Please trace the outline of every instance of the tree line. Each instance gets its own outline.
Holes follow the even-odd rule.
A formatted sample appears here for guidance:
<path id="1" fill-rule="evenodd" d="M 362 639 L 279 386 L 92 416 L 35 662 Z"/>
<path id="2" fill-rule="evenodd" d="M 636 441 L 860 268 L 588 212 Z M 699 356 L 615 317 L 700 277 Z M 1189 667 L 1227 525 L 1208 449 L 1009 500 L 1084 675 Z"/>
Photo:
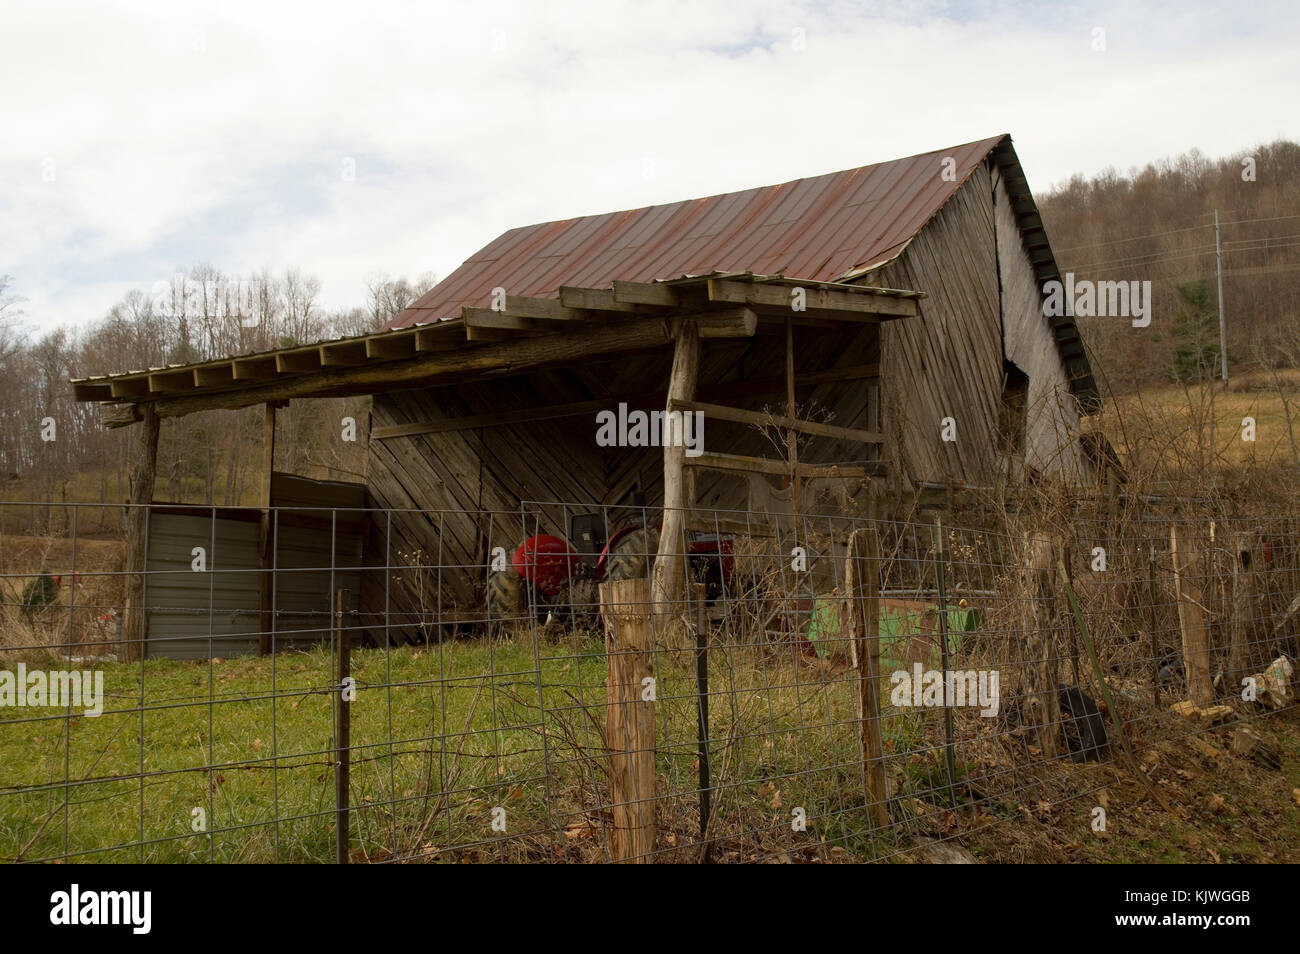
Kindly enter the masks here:
<path id="1" fill-rule="evenodd" d="M 1078 322 L 1098 376 L 1116 393 L 1129 393 L 1154 385 L 1218 375 L 1220 356 L 1214 215 L 1219 210 L 1229 369 L 1243 371 L 1300 366 L 1300 143 L 1282 140 L 1214 161 L 1195 150 L 1121 174 L 1112 168 L 1090 178 L 1076 176 L 1036 197 L 1059 269 L 1090 281 L 1151 281 L 1153 318 L 1148 328 L 1136 328 L 1120 317 L 1081 317 Z"/>
<path id="2" fill-rule="evenodd" d="M 134 449 L 131 429 L 104 429 L 96 404 L 74 401 L 69 378 L 139 370 L 298 345 L 377 330 L 436 283 L 429 273 L 415 279 L 380 277 L 369 282 L 365 305 L 337 311 L 320 307 L 320 280 L 297 269 L 233 276 L 204 263 L 149 287 L 129 290 L 101 319 L 80 327 L 60 327 L 38 335 L 26 330 L 23 303 L 12 276 L 0 276 L 0 385 L 8 399 L 0 406 L 0 480 L 5 500 L 118 503 L 125 498 Z M 184 503 L 231 506 L 249 503 L 258 487 L 262 434 L 261 408 L 211 411 L 165 420 L 160 434 L 156 499 Z M 277 415 L 277 469 L 324 479 L 358 480 L 364 477 L 366 398 L 340 398 L 293 403 Z M 65 524 L 69 518 L 55 506 L 16 519 L 29 524 Z M 338 441 L 340 419 L 352 415 L 359 429 L 357 442 Z M 121 514 L 105 511 L 98 520 L 104 530 L 115 529 Z"/>

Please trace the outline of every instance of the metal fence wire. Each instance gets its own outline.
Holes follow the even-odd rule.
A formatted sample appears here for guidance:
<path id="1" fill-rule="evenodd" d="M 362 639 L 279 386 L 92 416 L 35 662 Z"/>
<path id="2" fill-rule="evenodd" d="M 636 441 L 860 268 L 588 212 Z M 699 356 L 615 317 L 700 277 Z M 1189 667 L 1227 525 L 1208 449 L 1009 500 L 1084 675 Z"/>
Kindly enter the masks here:
<path id="1" fill-rule="evenodd" d="M 1156 741 L 1293 707 L 1300 548 L 1294 520 L 1276 515 L 1229 516 L 1177 502 L 1104 513 L 1090 507 L 914 515 L 904 521 L 838 513 L 799 516 L 692 510 L 678 539 L 661 544 L 662 510 L 531 502 L 510 513 L 275 508 L 264 518 L 227 507 L 152 507 L 143 573 L 128 573 L 121 540 L 78 531 L 103 524 L 100 505 L 0 504 L 0 859 L 27 862 L 390 862 L 855 862 L 893 859 L 928 841 L 956 841 L 1040 803 L 1085 805 Z M 142 595 L 141 627 L 125 623 L 132 586 Z M 471 545 L 448 526 L 474 526 Z"/>

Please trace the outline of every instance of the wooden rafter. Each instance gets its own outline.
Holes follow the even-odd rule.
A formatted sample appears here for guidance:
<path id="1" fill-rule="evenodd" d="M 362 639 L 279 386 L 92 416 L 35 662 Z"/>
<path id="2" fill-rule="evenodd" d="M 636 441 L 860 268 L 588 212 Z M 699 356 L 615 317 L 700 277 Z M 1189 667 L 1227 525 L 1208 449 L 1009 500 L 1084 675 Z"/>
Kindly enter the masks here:
<path id="1" fill-rule="evenodd" d="M 161 417 L 218 407 L 243 407 L 269 400 L 354 393 L 412 381 L 428 386 L 465 374 L 501 372 L 556 359 L 552 355 L 584 356 L 635 350 L 671 341 L 681 321 L 694 321 L 701 339 L 739 337 L 772 332 L 774 320 L 804 327 L 835 327 L 838 321 L 866 321 L 917 314 L 916 293 L 820 282 L 805 283 L 807 311 L 791 313 L 793 279 L 733 272 L 723 276 L 675 279 L 668 282 L 613 281 L 608 288 L 562 286 L 553 297 L 506 296 L 498 310 L 466 306 L 456 318 L 367 335 L 193 364 L 71 381 L 76 400 L 121 403 L 158 402 Z M 114 414 L 108 421 L 113 427 L 141 419 L 137 410 Z M 537 360 L 528 357 L 536 342 Z"/>

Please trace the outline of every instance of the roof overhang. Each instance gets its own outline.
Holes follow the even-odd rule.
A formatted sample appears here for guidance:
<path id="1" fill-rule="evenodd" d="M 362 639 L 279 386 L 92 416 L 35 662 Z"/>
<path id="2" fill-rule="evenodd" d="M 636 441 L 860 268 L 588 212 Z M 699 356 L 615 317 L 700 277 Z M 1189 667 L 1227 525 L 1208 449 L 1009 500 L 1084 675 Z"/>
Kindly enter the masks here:
<path id="1" fill-rule="evenodd" d="M 916 316 L 921 292 L 739 272 L 720 273 L 644 283 L 615 281 L 607 288 L 565 286 L 552 298 L 504 296 L 490 308 L 462 308 L 459 317 L 410 327 L 215 360 L 71 380 L 75 399 L 117 406 L 103 418 L 108 427 L 126 426 L 143 418 L 143 405 L 152 405 L 160 416 L 177 416 L 217 408 L 237 408 L 295 398 L 344 396 L 407 388 L 452 385 L 485 377 L 516 374 L 598 355 L 658 348 L 673 341 L 672 321 L 694 319 L 703 338 L 746 337 L 782 327 L 787 318 L 799 325 L 826 328 Z"/>

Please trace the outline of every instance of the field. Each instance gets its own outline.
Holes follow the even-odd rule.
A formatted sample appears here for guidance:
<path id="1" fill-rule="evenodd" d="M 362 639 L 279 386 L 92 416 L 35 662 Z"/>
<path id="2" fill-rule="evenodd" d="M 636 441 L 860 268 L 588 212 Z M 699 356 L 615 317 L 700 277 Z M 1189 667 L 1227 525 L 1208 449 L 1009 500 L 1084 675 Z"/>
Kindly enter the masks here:
<path id="1" fill-rule="evenodd" d="M 1143 771 L 1180 807 L 1178 819 L 1165 814 L 1138 779 L 1115 762 L 1021 766 L 1014 786 L 997 786 L 973 738 L 959 748 L 963 797 L 950 806 L 939 782 L 939 721 L 892 710 L 886 724 L 887 760 L 896 824 L 874 833 L 864 823 L 851 685 L 831 666 L 782 653 L 716 652 L 711 666 L 716 860 L 908 860 L 917 844 L 957 837 L 982 861 L 1300 861 L 1300 722 L 1294 708 L 1256 725 L 1284 748 L 1283 770 L 1274 771 L 1228 753 L 1228 728 L 1208 730 L 1192 741 L 1176 715 L 1135 708 L 1130 729 L 1142 752 Z M 323 649 L 274 657 L 187 662 L 101 663 L 107 693 L 102 716 L 65 716 L 0 709 L 0 857 L 7 860 L 325 862 L 335 858 L 330 653 Z M 351 855 L 354 861 L 604 861 L 608 789 L 599 725 L 603 717 L 605 660 L 600 640 L 575 635 L 531 649 L 525 642 L 472 640 L 427 649 L 359 650 L 352 654 L 358 692 L 351 719 Z M 662 861 L 697 859 L 694 664 L 660 653 L 657 764 Z M 796 837 L 786 823 L 793 806 L 806 807 L 810 831 Z M 1099 803 L 1111 813 L 1108 833 L 1090 831 L 1090 812 Z M 506 831 L 493 830 L 493 808 L 506 809 Z"/>

